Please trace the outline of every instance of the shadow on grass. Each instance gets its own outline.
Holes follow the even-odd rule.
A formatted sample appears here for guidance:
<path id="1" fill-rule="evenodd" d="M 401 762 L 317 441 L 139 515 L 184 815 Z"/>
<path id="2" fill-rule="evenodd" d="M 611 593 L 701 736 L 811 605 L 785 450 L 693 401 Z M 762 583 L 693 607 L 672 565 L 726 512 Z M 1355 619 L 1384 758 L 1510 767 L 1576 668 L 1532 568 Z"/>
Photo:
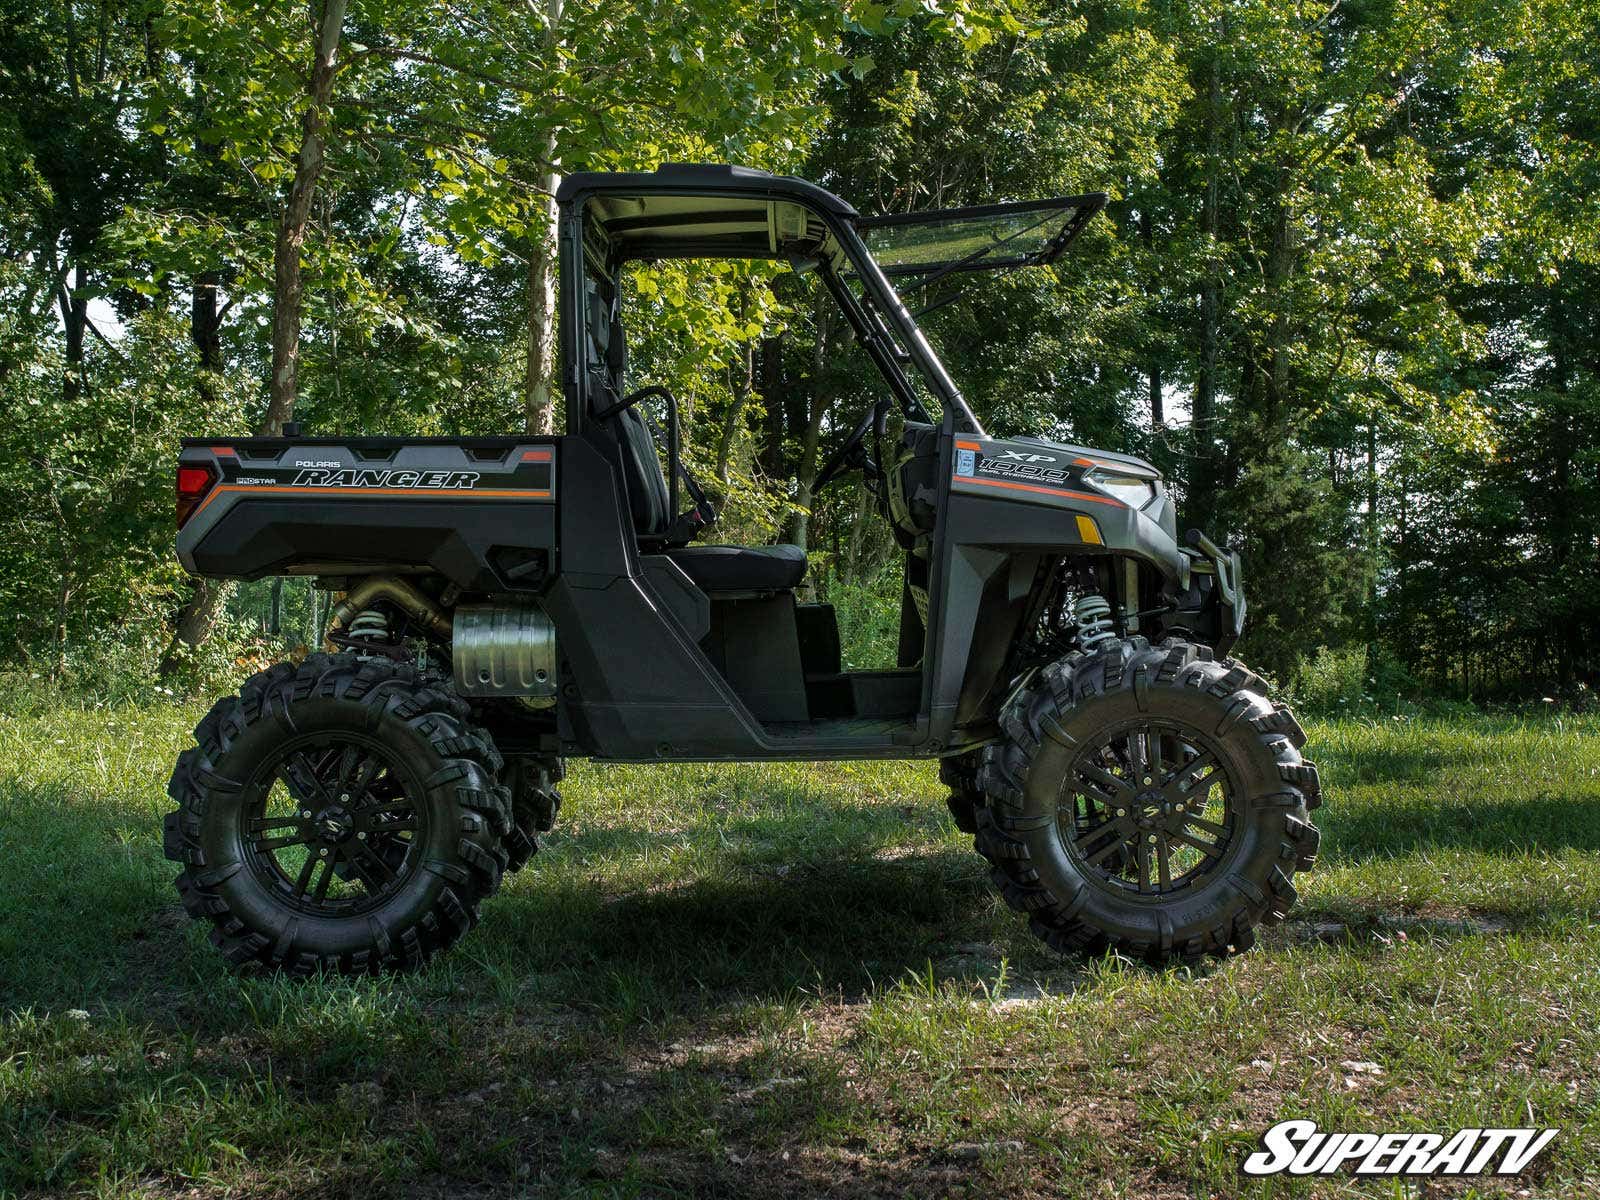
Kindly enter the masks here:
<path id="1" fill-rule="evenodd" d="M 1352 809 L 1341 809 L 1336 799 L 1313 816 L 1323 830 L 1322 861 L 1334 865 L 1357 864 L 1432 849 L 1463 849 L 1504 856 L 1569 850 L 1600 851 L 1600 807 L 1591 798 L 1562 794 L 1541 794 L 1516 800 L 1461 796 L 1442 806 L 1408 791 L 1393 803 L 1369 802 Z"/>
<path id="2" fill-rule="evenodd" d="M 939 958 L 943 944 L 970 933 L 972 915 L 989 907 L 987 881 L 971 856 L 951 851 L 895 861 L 834 859 L 778 870 L 728 864 L 703 877 L 612 898 L 587 889 L 581 881 L 563 881 L 554 891 L 535 884 L 499 900 L 485 922 L 485 954 L 511 956 L 531 969 L 564 972 L 590 979 L 618 979 L 670 1010 L 725 989 L 776 1000 L 801 990 L 852 995 Z"/>
<path id="3" fill-rule="evenodd" d="M 897 814 L 784 817 L 811 823 L 808 860 L 775 864 L 770 827 L 742 822 L 690 826 L 665 839 L 599 827 L 553 847 L 486 906 L 481 927 L 421 975 L 357 981 L 230 977 L 175 901 L 169 865 L 151 840 L 122 845 L 117 813 L 11 790 L 0 858 L 0 1014 L 10 1014 L 0 1052 L 31 1064 L 23 1099 L 0 1100 L 0 1173 L 33 1190 L 85 1187 L 99 1169 L 180 1185 L 199 1171 L 261 1170 L 270 1194 L 287 1196 L 520 1194 L 763 1195 L 822 1189 L 841 1195 L 925 1192 L 948 1164 L 938 1158 L 854 1162 L 843 1179 L 827 1147 L 859 1108 L 827 1056 L 782 1054 L 753 1031 L 783 1024 L 803 995 L 853 998 L 950 954 L 952 941 L 984 937 L 992 903 L 979 860 L 956 848 L 901 854 L 888 849 Z M 652 842 L 694 847 L 693 869 L 676 880 L 647 865 L 598 881 L 589 867 L 650 851 Z M 679 1038 L 715 1043 L 682 1049 Z"/>
<path id="4" fill-rule="evenodd" d="M 482 924 L 422 978 L 446 971 L 458 992 L 497 1002 L 561 1003 L 602 1018 L 613 1027 L 708 1011 L 735 997 L 746 1003 L 784 1002 L 801 993 L 852 996 L 948 958 L 954 945 L 997 942 L 1018 967 L 1048 970 L 1055 960 L 1034 946 L 1021 921 L 999 910 L 980 859 L 953 846 L 899 854 L 895 837 L 936 827 L 937 818 L 907 817 L 898 806 L 838 811 L 811 805 L 783 815 L 687 825 L 667 835 L 603 825 L 561 835 L 484 907 Z M 129 1013 L 199 1017 L 216 982 L 203 937 L 177 906 L 171 882 L 174 871 L 150 839 L 129 842 L 116 813 L 12 789 L 0 812 L 0 1009 L 112 1006 Z M 1565 850 L 1600 851 L 1600 809 L 1585 800 L 1554 794 L 1519 800 L 1462 800 L 1441 809 L 1410 794 L 1394 805 L 1320 810 L 1325 866 L 1353 865 L 1446 847 L 1504 856 Z M 688 865 L 664 870 L 658 859 L 671 849 L 693 851 Z M 1567 899 L 1553 894 L 1551 917 L 1569 916 Z"/>
<path id="5" fill-rule="evenodd" d="M 472 964 L 556 983 L 564 1002 L 638 1018 L 702 1006 L 711 992 L 729 989 L 753 999 L 779 999 L 800 990 L 853 993 L 922 966 L 992 901 L 977 857 L 954 849 L 892 857 L 875 856 L 908 826 L 894 809 L 886 813 L 840 813 L 829 826 L 815 810 L 786 820 L 693 825 L 666 836 L 598 826 L 564 841 L 561 836 L 484 906 L 483 921 L 457 948 L 439 960 L 469 992 L 493 990 L 491 981 L 472 981 Z M 172 883 L 177 867 L 163 860 L 148 830 L 131 843 L 116 814 L 11 787 L 0 814 L 0 1010 L 98 1008 L 169 1013 L 214 988 L 202 936 L 177 905 Z M 661 853 L 691 847 L 696 859 L 681 880 L 660 877 Z M 773 859 L 786 848 L 809 856 L 796 862 Z M 796 820 L 807 823 L 804 839 L 782 828 Z M 588 877 L 596 864 L 613 873 L 601 881 Z"/>
<path id="6" fill-rule="evenodd" d="M 1325 775 L 1346 786 L 1401 784 L 1425 787 L 1435 784 L 1442 773 L 1479 771 L 1505 759 L 1504 748 L 1492 745 L 1485 747 L 1465 748 L 1439 740 L 1401 745 L 1369 744 L 1343 745 L 1313 742 L 1306 747 L 1305 753 L 1317 763 Z"/>
<path id="7" fill-rule="evenodd" d="M 1024 972 L 1049 961 L 1012 914 L 997 910 L 981 860 L 952 844 L 903 852 L 907 830 L 921 840 L 939 820 L 892 805 L 835 812 L 811 803 L 757 819 L 708 817 L 661 836 L 602 825 L 561 836 L 485 908 L 481 927 L 421 976 L 355 981 L 234 980 L 174 903 L 170 866 L 148 834 L 129 842 L 124 815 L 13 789 L 0 802 L 0 1010 L 87 1008 L 90 1023 L 55 1017 L 41 1033 L 14 1028 L 7 1051 L 38 1067 L 22 1103 L 0 1102 L 0 1160 L 27 1189 L 73 1188 L 92 1180 L 97 1157 L 125 1175 L 182 1181 L 197 1161 L 221 1171 L 232 1161 L 205 1146 L 235 1146 L 270 1177 L 258 1190 L 281 1196 L 576 1194 L 625 1195 L 930 1194 L 949 1189 L 936 1153 L 862 1156 L 849 1149 L 861 1106 L 828 1051 L 787 1052 L 755 1031 L 792 1021 L 796 999 L 851 997 L 926 968 L 951 979 L 950 959 L 976 960 L 980 975 L 1004 953 Z M 1423 801 L 1329 816 L 1325 858 L 1333 864 L 1451 844 L 1502 854 L 1515 847 L 1600 849 L 1598 822 L 1570 798 L 1451 805 L 1447 824 Z M 660 861 L 670 848 L 691 851 L 684 864 Z M 88 1072 L 101 1056 L 117 1070 Z"/>

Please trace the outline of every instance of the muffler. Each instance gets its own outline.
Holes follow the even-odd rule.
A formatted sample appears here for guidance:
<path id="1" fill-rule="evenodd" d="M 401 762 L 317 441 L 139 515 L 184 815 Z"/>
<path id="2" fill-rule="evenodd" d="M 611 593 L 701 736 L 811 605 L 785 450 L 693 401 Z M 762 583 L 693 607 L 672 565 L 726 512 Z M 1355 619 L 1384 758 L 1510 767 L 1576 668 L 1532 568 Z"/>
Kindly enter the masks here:
<path id="1" fill-rule="evenodd" d="M 555 705 L 557 690 L 557 651 L 554 625 L 543 609 L 534 602 L 507 604 L 461 604 L 454 609 L 451 646 L 456 690 L 462 695 L 481 698 L 501 697 L 520 698 L 535 708 Z"/>

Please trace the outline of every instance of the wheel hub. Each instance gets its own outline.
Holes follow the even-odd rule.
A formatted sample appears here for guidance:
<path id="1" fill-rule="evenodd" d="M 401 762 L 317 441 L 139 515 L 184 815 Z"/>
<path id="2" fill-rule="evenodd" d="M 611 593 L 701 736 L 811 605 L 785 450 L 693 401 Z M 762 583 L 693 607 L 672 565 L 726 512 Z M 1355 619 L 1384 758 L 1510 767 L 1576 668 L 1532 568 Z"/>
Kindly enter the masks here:
<path id="1" fill-rule="evenodd" d="M 341 805 L 336 804 L 323 809 L 314 820 L 314 828 L 324 841 L 334 844 L 343 843 L 355 832 L 355 816 Z"/>
<path id="2" fill-rule="evenodd" d="M 400 886 L 416 865 L 415 845 L 424 825 L 419 804 L 390 756 L 363 735 L 340 732 L 294 740 L 262 769 L 259 797 L 241 813 L 252 867 L 292 907 L 321 914 L 349 914 L 372 909 Z"/>
<path id="3" fill-rule="evenodd" d="M 1232 785 L 1216 747 L 1205 734 L 1170 721 L 1152 721 L 1143 725 L 1110 730 L 1079 752 L 1064 787 L 1063 815 L 1071 850 L 1096 883 L 1123 894 L 1132 892 L 1153 898 L 1199 882 L 1220 866 L 1232 838 Z M 1220 785 L 1220 797 L 1212 801 L 1213 789 Z"/>

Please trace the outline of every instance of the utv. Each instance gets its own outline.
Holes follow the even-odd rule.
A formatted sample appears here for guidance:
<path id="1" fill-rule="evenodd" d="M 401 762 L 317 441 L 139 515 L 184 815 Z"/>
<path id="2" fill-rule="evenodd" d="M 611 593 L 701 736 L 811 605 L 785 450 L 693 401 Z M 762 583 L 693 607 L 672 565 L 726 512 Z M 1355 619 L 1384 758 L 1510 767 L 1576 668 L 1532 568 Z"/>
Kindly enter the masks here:
<path id="1" fill-rule="evenodd" d="M 1318 782 L 1293 716 L 1266 698 L 1263 681 L 1227 655 L 1246 615 L 1238 558 L 1194 530 L 1182 541 L 1161 475 L 1138 457 L 985 431 L 929 346 L 901 295 L 947 289 L 967 271 L 1051 261 L 1105 202 L 1103 194 L 871 219 L 812 183 L 737 167 L 673 164 L 651 173 L 570 175 L 559 188 L 560 338 L 565 435 L 446 439 L 283 436 L 186 440 L 177 469 L 178 554 L 189 573 L 219 579 L 309 574 L 339 598 L 325 652 L 266 669 L 211 709 L 175 767 L 164 841 L 184 904 L 234 966 L 359 973 L 419 966 L 468 930 L 506 872 L 523 867 L 556 817 L 565 758 L 658 761 L 938 758 L 954 822 L 974 838 L 1003 897 L 1057 950 L 1190 962 L 1250 947 L 1257 924 L 1282 921 L 1296 897 L 1291 877 L 1316 859 Z M 881 393 L 827 459 L 816 488 L 860 469 L 905 554 L 896 670 L 843 671 L 834 609 L 798 596 L 808 559 L 797 546 L 732 546 L 697 540 L 717 514 L 681 457 L 678 403 L 662 385 L 629 388 L 625 266 L 679 258 L 777 259 L 818 276 L 881 378 Z"/>

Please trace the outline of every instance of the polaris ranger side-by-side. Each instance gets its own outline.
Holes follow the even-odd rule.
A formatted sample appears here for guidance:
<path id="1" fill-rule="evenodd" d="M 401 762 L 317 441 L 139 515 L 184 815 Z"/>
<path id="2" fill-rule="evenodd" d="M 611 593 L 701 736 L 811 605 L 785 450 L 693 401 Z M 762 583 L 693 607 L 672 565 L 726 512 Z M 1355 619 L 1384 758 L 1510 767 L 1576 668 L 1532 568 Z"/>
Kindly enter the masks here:
<path id="1" fill-rule="evenodd" d="M 192 574 L 223 579 L 307 574 L 339 593 L 327 652 L 270 667 L 211 709 L 175 768 L 164 841 L 185 905 L 235 966 L 357 973 L 417 966 L 467 931 L 506 871 L 523 867 L 556 817 L 565 758 L 650 761 L 938 758 L 955 822 L 974 837 L 1004 898 L 1055 948 L 1188 962 L 1249 947 L 1257 924 L 1282 920 L 1295 898 L 1292 877 L 1316 859 L 1318 784 L 1297 723 L 1228 652 L 1245 619 L 1239 560 L 1196 531 L 1179 540 L 1173 505 L 1155 468 L 1129 455 L 985 432 L 901 299 L 946 287 L 969 271 L 1052 261 L 1105 201 L 1100 195 L 869 219 L 815 184 L 741 168 L 669 165 L 653 173 L 571 175 L 559 188 L 560 350 L 565 435 L 436 439 L 284 436 L 186 440 L 178 468 L 178 555 Z M 844 671 L 833 607 L 797 597 L 808 560 L 799 547 L 708 544 L 716 512 L 680 456 L 677 402 L 667 388 L 628 376 L 625 268 L 681 257 L 785 260 L 826 288 L 881 378 L 882 391 L 821 469 L 816 489 L 860 469 L 905 555 L 896 670 Z"/>

